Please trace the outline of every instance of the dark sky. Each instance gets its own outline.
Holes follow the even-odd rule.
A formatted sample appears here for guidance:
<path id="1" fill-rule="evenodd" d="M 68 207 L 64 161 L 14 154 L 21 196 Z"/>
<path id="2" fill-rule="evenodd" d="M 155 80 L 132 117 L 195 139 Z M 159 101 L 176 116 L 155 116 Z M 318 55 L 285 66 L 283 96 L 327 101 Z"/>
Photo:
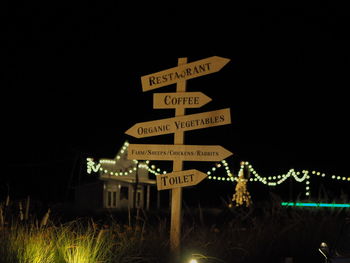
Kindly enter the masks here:
<path id="1" fill-rule="evenodd" d="M 125 131 L 138 122 L 175 116 L 173 110 L 152 110 L 152 92 L 175 92 L 174 85 L 142 93 L 140 77 L 176 66 L 178 57 L 187 57 L 189 62 L 213 56 L 221 56 L 232 60 L 220 72 L 187 81 L 187 91 L 201 91 L 213 99 L 203 108 L 186 111 L 194 113 L 231 107 L 232 125 L 185 133 L 186 144 L 221 145 L 235 154 L 229 159 L 236 168 L 241 160 L 249 161 L 260 174 L 268 176 L 286 172 L 290 169 L 313 169 L 342 176 L 348 176 L 349 129 L 348 124 L 349 18 L 345 8 L 334 1 L 318 1 L 283 4 L 279 1 L 238 1 L 227 4 L 179 1 L 160 4 L 144 3 L 120 3 L 109 1 L 83 2 L 47 2 L 38 4 L 30 2 L 20 4 L 1 2 L 1 42 L 2 122 L 5 167 L 0 187 L 20 181 L 39 185 L 45 182 L 61 182 L 59 187 L 64 188 L 69 177 L 76 175 L 86 157 L 113 157 L 126 139 L 135 143 L 172 143 L 172 136 L 160 136 L 148 139 L 135 139 L 124 135 Z"/>

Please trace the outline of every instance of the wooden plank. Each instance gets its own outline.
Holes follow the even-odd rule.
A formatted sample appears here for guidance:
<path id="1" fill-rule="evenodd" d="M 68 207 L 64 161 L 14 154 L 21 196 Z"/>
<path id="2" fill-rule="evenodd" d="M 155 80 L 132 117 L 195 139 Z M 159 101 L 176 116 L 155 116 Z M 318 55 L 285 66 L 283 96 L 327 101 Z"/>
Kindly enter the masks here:
<path id="1" fill-rule="evenodd" d="M 178 92 L 174 93 L 154 93 L 153 96 L 153 108 L 156 109 L 161 109 L 184 108 L 199 108 L 203 106 L 212 100 L 212 99 L 201 92 Z"/>
<path id="2" fill-rule="evenodd" d="M 185 64 L 155 73 L 147 75 L 141 77 L 142 90 L 147 91 L 151 90 L 172 84 L 176 83 L 180 81 L 186 80 L 198 77 L 217 72 L 223 68 L 230 60 L 226 58 L 215 56 L 213 56 L 208 58 Z"/>
<path id="3" fill-rule="evenodd" d="M 180 161 L 220 161 L 232 155 L 232 153 L 221 146 L 217 145 L 172 145 L 150 144 L 129 144 L 128 149 L 128 159 L 133 160 L 157 160 Z"/>
<path id="4" fill-rule="evenodd" d="M 171 190 L 171 207 L 170 242 L 170 247 L 172 254 L 173 262 L 179 262 L 180 258 L 180 248 L 181 226 L 181 220 L 182 198 L 182 188 L 180 187 Z M 184 144 L 184 131 L 176 131 L 174 134 L 174 144 L 180 145 Z M 183 169 L 183 162 L 180 160 L 173 160 L 173 172 L 180 171 Z M 177 83 L 176 88 L 176 92 L 186 92 L 186 80 L 182 80 Z M 175 116 L 180 116 L 185 115 L 185 108 L 175 108 Z M 187 63 L 187 58 L 178 58 L 178 67 Z"/>
<path id="5" fill-rule="evenodd" d="M 206 174 L 195 169 L 191 169 L 191 170 L 170 173 L 164 174 L 160 174 L 156 176 L 157 184 L 157 188 L 158 190 L 162 190 L 171 189 L 179 187 L 184 187 L 196 185 L 208 176 Z"/>
<path id="6" fill-rule="evenodd" d="M 125 133 L 129 135 L 137 138 L 141 138 L 161 135 L 192 130 L 225 125 L 231 123 L 230 108 L 223 109 L 201 113 L 179 116 L 171 118 L 145 122 L 135 124 L 129 129 Z M 179 110 L 184 108 L 178 108 Z"/>

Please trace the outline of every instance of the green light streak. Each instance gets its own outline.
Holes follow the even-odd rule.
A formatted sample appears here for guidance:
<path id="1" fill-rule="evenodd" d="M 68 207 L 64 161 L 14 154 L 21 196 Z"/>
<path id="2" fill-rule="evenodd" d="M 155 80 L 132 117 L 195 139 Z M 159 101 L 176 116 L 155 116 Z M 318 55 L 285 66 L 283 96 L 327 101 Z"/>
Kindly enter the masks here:
<path id="1" fill-rule="evenodd" d="M 350 206 L 350 204 L 345 204 L 327 203 L 313 203 L 295 202 L 297 203 L 291 202 L 282 202 L 281 205 L 284 206 L 288 206 L 305 207 L 332 207 L 345 208 L 349 208 Z"/>

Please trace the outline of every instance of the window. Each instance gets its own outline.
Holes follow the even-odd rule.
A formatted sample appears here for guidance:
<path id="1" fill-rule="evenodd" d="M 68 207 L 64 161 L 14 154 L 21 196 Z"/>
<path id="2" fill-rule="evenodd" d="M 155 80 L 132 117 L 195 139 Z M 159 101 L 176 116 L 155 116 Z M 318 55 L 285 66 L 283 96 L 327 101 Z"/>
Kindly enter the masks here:
<path id="1" fill-rule="evenodd" d="M 112 201 L 112 192 L 108 191 L 107 194 L 107 207 L 111 207 Z"/>
<path id="2" fill-rule="evenodd" d="M 125 186 L 121 186 L 120 191 L 120 200 L 128 200 L 129 188 Z"/>
<path id="3" fill-rule="evenodd" d="M 117 207 L 117 192 L 112 192 L 112 205 L 113 207 Z"/>
<path id="4" fill-rule="evenodd" d="M 139 191 L 137 191 L 136 203 L 136 207 L 138 207 L 139 209 L 141 202 L 141 192 Z"/>
<path id="5" fill-rule="evenodd" d="M 117 206 L 117 192 L 115 191 L 107 191 L 107 208 L 116 208 Z"/>

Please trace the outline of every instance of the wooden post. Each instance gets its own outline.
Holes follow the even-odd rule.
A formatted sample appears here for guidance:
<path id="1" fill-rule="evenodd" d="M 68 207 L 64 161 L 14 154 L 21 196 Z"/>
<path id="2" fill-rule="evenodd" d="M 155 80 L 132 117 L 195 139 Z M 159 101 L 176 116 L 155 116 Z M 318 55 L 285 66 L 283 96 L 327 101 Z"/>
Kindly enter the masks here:
<path id="1" fill-rule="evenodd" d="M 181 217 L 182 195 L 182 187 L 172 189 L 171 200 L 171 217 L 170 240 L 170 248 L 172 252 L 176 258 L 179 256 L 180 252 L 181 223 Z M 174 145 L 184 145 L 184 131 L 175 132 L 174 137 Z M 179 160 L 173 160 L 173 172 L 182 171 L 183 167 L 183 161 Z M 176 92 L 186 92 L 186 80 L 177 81 Z M 185 108 L 175 108 L 175 116 L 180 116 L 185 115 Z M 187 58 L 178 58 L 178 65 L 182 65 L 187 63 Z"/>
<path id="2" fill-rule="evenodd" d="M 150 185 L 147 185 L 146 201 L 146 210 L 149 210 L 150 208 Z"/>
<path id="3" fill-rule="evenodd" d="M 159 211 L 160 207 L 160 191 L 157 191 L 157 208 Z"/>
<path id="4" fill-rule="evenodd" d="M 137 168 L 135 172 L 135 180 L 134 185 L 133 200 L 133 208 L 135 212 L 136 210 L 137 203 L 136 201 L 137 197 L 138 183 L 139 182 L 138 177 L 139 168 L 138 167 L 138 163 L 136 167 L 137 167 Z"/>
<path id="5" fill-rule="evenodd" d="M 196 177 L 194 173 L 189 174 L 183 170 L 183 161 L 214 161 L 213 156 L 201 154 L 197 147 L 204 147 L 193 145 L 192 146 L 184 145 L 184 132 L 188 130 L 192 130 L 224 125 L 231 123 L 230 110 L 226 109 L 199 114 L 185 115 L 185 108 L 195 108 L 200 107 L 212 100 L 203 94 L 198 92 L 186 93 L 186 80 L 199 77 L 219 71 L 223 67 L 231 60 L 215 56 L 208 58 L 188 63 L 186 58 L 178 58 L 178 66 L 158 72 L 146 75 L 141 77 L 142 91 L 147 91 L 170 85 L 176 83 L 176 93 L 159 94 L 155 94 L 153 108 L 175 108 L 175 117 L 161 120 L 144 122 L 136 124 L 127 130 L 125 133 L 136 138 L 141 138 L 174 133 L 174 145 L 147 145 L 129 144 L 128 159 L 144 159 L 138 157 L 144 157 L 144 148 L 157 149 L 161 148 L 166 150 L 171 153 L 171 149 L 176 149 L 180 151 L 188 151 L 193 150 L 199 153 L 191 159 L 185 158 L 189 155 L 179 156 L 171 155 L 147 154 L 147 160 L 169 160 L 173 161 L 173 172 L 169 176 L 170 180 L 166 184 L 168 176 L 160 178 L 164 185 L 159 185 L 157 180 L 157 187 L 160 189 L 169 189 L 169 185 L 175 186 L 169 192 L 170 196 L 169 201 L 171 207 L 170 242 L 170 247 L 173 262 L 178 262 L 180 254 L 181 221 L 182 191 L 182 187 L 187 186 L 188 178 L 194 179 Z M 207 122 L 206 121 L 200 122 L 190 127 L 187 126 L 179 128 L 176 123 L 184 123 L 190 119 L 202 120 L 207 119 L 207 115 L 213 121 Z M 215 158 L 223 159 L 233 154 L 223 149 L 215 146 Z M 153 130 L 154 125 L 165 127 L 167 129 Z M 174 95 L 174 100 L 168 99 Z M 214 146 L 205 146 L 207 149 Z M 174 178 L 178 178 L 175 184 Z M 182 181 L 180 176 L 184 176 Z M 136 150 L 140 148 L 143 150 Z"/>

